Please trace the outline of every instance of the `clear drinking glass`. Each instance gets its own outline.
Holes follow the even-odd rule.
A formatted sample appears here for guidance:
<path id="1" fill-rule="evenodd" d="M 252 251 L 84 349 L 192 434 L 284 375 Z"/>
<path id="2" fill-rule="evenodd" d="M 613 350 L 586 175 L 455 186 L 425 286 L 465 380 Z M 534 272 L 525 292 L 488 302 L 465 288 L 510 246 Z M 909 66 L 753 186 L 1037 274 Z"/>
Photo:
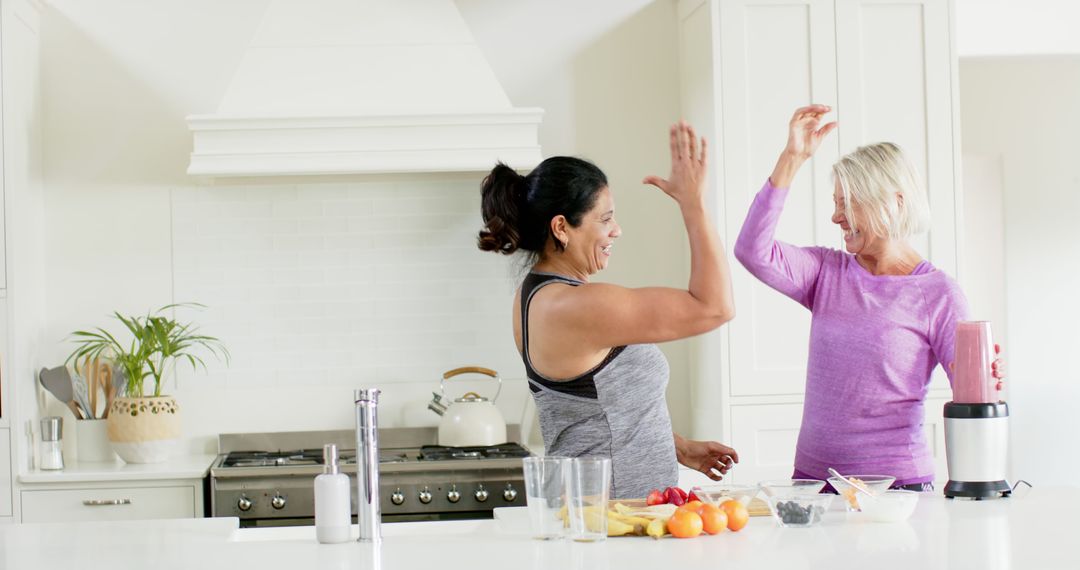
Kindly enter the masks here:
<path id="1" fill-rule="evenodd" d="M 566 478 L 569 474 L 570 458 L 550 456 L 548 457 L 527 457 L 523 459 L 526 498 L 531 527 L 532 536 L 537 539 L 548 540 L 562 538 L 565 534 L 565 522 L 560 516 L 562 509 L 566 508 Z"/>
<path id="2" fill-rule="evenodd" d="M 568 511 L 570 522 L 571 539 L 581 542 L 605 541 L 607 534 L 607 506 L 610 492 L 611 462 L 609 458 L 586 458 L 571 459 L 567 488 Z"/>

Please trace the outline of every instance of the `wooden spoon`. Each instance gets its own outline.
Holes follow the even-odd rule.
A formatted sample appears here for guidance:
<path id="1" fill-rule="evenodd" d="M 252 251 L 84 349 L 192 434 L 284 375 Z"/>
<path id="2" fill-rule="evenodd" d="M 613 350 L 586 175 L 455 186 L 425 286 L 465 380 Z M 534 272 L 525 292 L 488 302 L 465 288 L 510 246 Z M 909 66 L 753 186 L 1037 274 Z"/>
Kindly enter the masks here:
<path id="1" fill-rule="evenodd" d="M 102 363 L 99 372 L 98 384 L 102 389 L 106 398 L 106 403 L 105 408 L 101 416 L 103 420 L 107 418 L 110 410 L 116 393 L 113 383 L 112 372 L 112 367 L 107 363 Z"/>
<path id="2" fill-rule="evenodd" d="M 89 410 L 91 419 L 97 418 L 97 393 L 98 359 L 95 358 L 92 364 L 88 363 L 84 364 L 84 375 L 86 379 L 88 390 Z"/>

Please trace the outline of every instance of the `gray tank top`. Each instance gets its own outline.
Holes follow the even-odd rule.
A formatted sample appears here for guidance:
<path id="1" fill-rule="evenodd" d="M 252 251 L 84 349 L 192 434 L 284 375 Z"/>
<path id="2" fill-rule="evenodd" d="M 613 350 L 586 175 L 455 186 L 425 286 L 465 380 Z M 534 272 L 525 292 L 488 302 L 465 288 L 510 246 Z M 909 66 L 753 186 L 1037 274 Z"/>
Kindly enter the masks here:
<path id="1" fill-rule="evenodd" d="M 612 458 L 611 498 L 644 498 L 651 489 L 662 489 L 678 484 L 678 470 L 672 429 L 665 394 L 669 378 L 668 362 L 659 348 L 651 344 L 614 347 L 600 364 L 576 378 L 559 381 L 546 378 L 533 368 L 529 356 L 528 311 L 532 297 L 543 287 L 556 282 L 578 287 L 582 282 L 558 275 L 532 272 L 525 277 L 521 291 L 522 353 L 531 392 L 535 402 L 547 455 L 572 457 L 594 456 Z"/>

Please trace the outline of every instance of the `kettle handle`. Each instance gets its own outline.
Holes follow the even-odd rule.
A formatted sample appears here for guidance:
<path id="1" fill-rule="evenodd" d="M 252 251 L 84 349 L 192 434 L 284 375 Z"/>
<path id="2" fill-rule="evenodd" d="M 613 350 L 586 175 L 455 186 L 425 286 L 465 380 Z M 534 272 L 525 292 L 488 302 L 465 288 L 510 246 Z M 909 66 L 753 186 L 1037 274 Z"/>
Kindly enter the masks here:
<path id="1" fill-rule="evenodd" d="M 440 389 L 445 395 L 445 381 L 462 374 L 473 373 L 486 375 L 498 381 L 498 388 L 496 393 L 491 402 L 496 401 L 501 392 L 502 380 L 496 371 L 488 368 L 477 366 L 467 366 L 450 370 L 444 373 L 440 382 Z"/>
<path id="2" fill-rule="evenodd" d="M 443 379 L 446 380 L 458 375 L 468 373 L 474 373 L 483 374 L 494 378 L 498 378 L 497 372 L 488 368 L 477 366 L 468 366 L 447 371 L 443 375 Z"/>

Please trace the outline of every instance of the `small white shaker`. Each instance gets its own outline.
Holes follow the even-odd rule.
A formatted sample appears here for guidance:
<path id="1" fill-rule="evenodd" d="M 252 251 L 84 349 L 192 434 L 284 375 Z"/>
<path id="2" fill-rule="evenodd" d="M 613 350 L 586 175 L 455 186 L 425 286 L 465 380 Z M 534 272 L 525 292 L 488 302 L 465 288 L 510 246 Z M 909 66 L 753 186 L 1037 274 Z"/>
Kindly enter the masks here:
<path id="1" fill-rule="evenodd" d="M 316 537 L 319 543 L 340 543 L 351 539 L 350 482 L 348 475 L 340 473 L 337 446 L 333 444 L 325 444 L 324 449 L 324 473 L 316 476 L 314 484 Z"/>

